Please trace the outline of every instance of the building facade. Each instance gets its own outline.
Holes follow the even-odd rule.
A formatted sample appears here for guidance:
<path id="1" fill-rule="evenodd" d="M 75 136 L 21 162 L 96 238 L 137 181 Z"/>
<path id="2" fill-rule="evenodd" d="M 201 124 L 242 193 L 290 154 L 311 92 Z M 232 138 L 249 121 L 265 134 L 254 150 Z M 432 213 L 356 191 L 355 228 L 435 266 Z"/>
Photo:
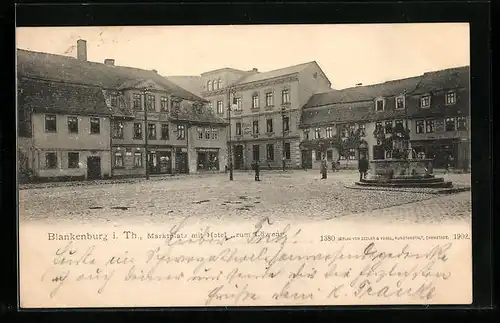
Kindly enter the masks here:
<path id="1" fill-rule="evenodd" d="M 470 132 L 468 128 L 470 111 L 469 104 L 469 67 L 461 67 L 423 74 L 425 75 L 373 85 L 356 87 L 314 95 L 305 105 L 302 113 L 301 124 L 302 134 L 301 138 L 302 164 L 304 168 L 318 168 L 324 153 L 330 162 L 339 162 L 341 166 L 356 167 L 360 154 L 370 159 L 381 159 L 392 158 L 391 151 L 385 148 L 376 134 L 379 128 L 386 138 L 399 126 L 409 129 L 410 144 L 415 155 L 421 158 L 431 158 L 435 168 L 443 168 L 451 156 L 453 168 L 468 168 L 470 157 Z"/>
<path id="2" fill-rule="evenodd" d="M 147 167 L 150 174 L 192 173 L 205 170 L 218 171 L 224 170 L 227 141 L 225 133 L 227 122 L 215 115 L 205 100 L 169 81 L 154 71 L 117 66 L 111 58 L 102 63 L 87 62 L 86 41 L 79 40 L 77 44 L 77 58 L 18 50 L 18 77 L 19 165 L 21 173 L 32 172 L 37 178 L 68 177 L 75 179 L 90 178 L 145 176 Z M 211 134 L 202 138 L 197 137 L 198 127 Z M 74 150 L 78 150 L 79 163 L 75 162 Z M 37 152 L 47 150 L 48 158 Z"/>
<path id="3" fill-rule="evenodd" d="M 331 83 L 316 62 L 312 62 L 268 72 L 259 73 L 257 69 L 249 71 L 241 71 L 228 68 L 202 73 L 201 82 L 204 90 L 201 94 L 216 114 L 222 118 L 230 119 L 230 142 L 234 169 L 250 169 L 252 164 L 258 160 L 262 168 L 281 168 L 284 162 L 287 168 L 300 168 L 299 142 L 300 138 L 299 131 L 301 108 L 313 94 L 330 90 Z"/>

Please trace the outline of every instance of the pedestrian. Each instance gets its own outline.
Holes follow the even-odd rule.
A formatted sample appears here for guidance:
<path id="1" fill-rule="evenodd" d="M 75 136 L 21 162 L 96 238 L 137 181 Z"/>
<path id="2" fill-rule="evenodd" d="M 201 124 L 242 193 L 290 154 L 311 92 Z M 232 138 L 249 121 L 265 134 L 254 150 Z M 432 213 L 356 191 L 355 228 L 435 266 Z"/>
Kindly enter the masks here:
<path id="1" fill-rule="evenodd" d="M 337 169 L 336 168 L 337 164 L 336 166 L 336 161 L 334 160 L 332 160 L 332 171 L 335 172 L 336 172 Z"/>
<path id="2" fill-rule="evenodd" d="M 323 154 L 321 162 L 321 179 L 326 179 L 327 177 L 327 162 Z"/>
<path id="3" fill-rule="evenodd" d="M 255 161 L 254 165 L 255 177 L 255 181 L 260 181 L 260 166 L 258 161 Z"/>
<path id="4" fill-rule="evenodd" d="M 362 181 L 364 179 L 366 179 L 366 175 L 368 168 L 368 161 L 364 155 L 363 155 L 359 161 L 358 164 L 358 168 L 360 175 L 360 181 Z"/>

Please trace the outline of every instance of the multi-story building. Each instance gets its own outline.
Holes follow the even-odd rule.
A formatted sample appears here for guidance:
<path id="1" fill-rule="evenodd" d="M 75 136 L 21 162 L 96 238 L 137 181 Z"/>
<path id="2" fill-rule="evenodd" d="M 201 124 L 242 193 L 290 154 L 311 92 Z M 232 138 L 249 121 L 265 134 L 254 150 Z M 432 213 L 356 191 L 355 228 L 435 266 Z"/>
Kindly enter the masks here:
<path id="1" fill-rule="evenodd" d="M 467 128 L 469 112 L 469 67 L 463 67 L 427 73 L 424 75 L 367 86 L 361 86 L 313 95 L 304 106 L 301 119 L 302 136 L 301 143 L 303 168 L 318 168 L 324 150 L 329 161 L 345 161 L 346 165 L 356 167 L 360 153 L 370 159 L 379 159 L 390 158 L 390 151 L 384 149 L 374 134 L 377 127 L 383 130 L 386 135 L 399 123 L 410 130 L 410 142 L 417 155 L 434 159 L 434 167 L 442 167 L 450 154 L 453 158 L 455 167 L 461 167 L 470 160 L 469 132 Z M 342 141 L 348 140 L 352 133 L 359 134 L 356 147 L 350 147 L 344 151 Z"/>
<path id="2" fill-rule="evenodd" d="M 18 78 L 36 80 L 42 84 L 33 86 L 38 93 L 39 99 L 25 100 L 22 93 L 27 85 L 19 80 L 19 110 L 20 131 L 38 116 L 30 115 L 35 101 L 44 112 L 43 118 L 55 108 L 59 109 L 55 119 L 62 119 L 64 114 L 76 114 L 85 112 L 90 115 L 106 115 L 106 119 L 101 121 L 100 137 L 90 136 L 100 143 L 99 147 L 107 151 L 107 161 L 101 160 L 101 167 L 108 167 L 100 173 L 113 177 L 128 176 L 144 176 L 147 165 L 150 173 L 184 173 L 201 171 L 206 169 L 219 170 L 224 169 L 227 141 L 225 133 L 226 121 L 216 116 L 208 106 L 206 101 L 171 82 L 153 70 L 146 70 L 115 65 L 113 59 L 106 59 L 104 64 L 87 61 L 86 41 L 79 40 L 77 44 L 77 58 L 22 50 L 18 50 Z M 32 131 L 19 134 L 22 147 L 39 147 L 42 138 L 53 145 L 57 145 L 58 139 L 53 136 L 45 136 L 40 127 L 32 127 Z M 44 82 L 51 82 L 65 89 L 66 101 L 61 100 L 62 95 L 55 91 L 51 101 L 44 97 L 48 92 L 43 86 Z M 79 146 L 85 138 L 79 135 L 68 142 L 65 149 L 73 149 Z M 209 132 L 211 136 L 196 137 L 197 133 L 193 128 L 200 128 Z M 73 88 L 86 89 L 85 96 L 73 90 Z M 33 164 L 21 163 L 31 168 Z M 99 149 L 90 147 L 91 152 Z"/>
<path id="3" fill-rule="evenodd" d="M 189 85 L 193 89 L 202 88 L 201 96 L 208 101 L 216 115 L 226 119 L 230 116 L 227 108 L 231 107 L 231 144 L 235 169 L 249 169 L 254 161 L 260 161 L 261 167 L 277 168 L 282 166 L 284 160 L 287 168 L 295 168 L 300 167 L 299 141 L 299 125 L 301 108 L 313 94 L 331 90 L 331 84 L 327 77 L 315 61 L 281 69 L 261 73 L 256 69 L 245 71 L 229 68 L 224 68 L 203 73 L 197 81 L 197 85 Z M 171 79 L 180 83 L 193 83 L 193 78 L 176 77 Z"/>
<path id="4" fill-rule="evenodd" d="M 19 170 L 22 175 L 29 169 L 33 171 L 33 175 L 40 178 L 53 179 L 93 179 L 111 177 L 110 145 L 110 123 L 111 113 L 107 107 L 102 92 L 99 87 L 50 81 L 20 76 L 18 80 L 18 105 L 22 106 L 19 127 Z"/>

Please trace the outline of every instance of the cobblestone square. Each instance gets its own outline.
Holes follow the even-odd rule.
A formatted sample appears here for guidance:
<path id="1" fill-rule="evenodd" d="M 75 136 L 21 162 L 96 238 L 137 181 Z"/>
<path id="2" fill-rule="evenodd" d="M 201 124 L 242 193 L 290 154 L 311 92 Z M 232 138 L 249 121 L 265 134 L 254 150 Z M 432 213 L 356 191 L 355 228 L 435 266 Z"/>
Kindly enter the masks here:
<path id="1" fill-rule="evenodd" d="M 151 224 L 159 223 L 188 216 L 195 216 L 201 221 L 215 221 L 220 222 L 244 220 L 266 216 L 277 220 L 316 221 L 343 219 L 355 221 L 376 221 L 382 223 L 442 223 L 448 221 L 470 222 L 471 212 L 471 193 L 467 192 L 447 195 L 395 191 L 357 190 L 346 188 L 358 179 L 358 174 L 349 170 L 329 174 L 327 180 L 321 180 L 317 171 L 305 171 L 269 172 L 263 171 L 260 182 L 253 181 L 253 173 L 235 173 L 233 182 L 228 180 L 228 174 L 215 174 L 202 177 L 186 177 L 174 180 L 133 181 L 129 183 L 26 189 L 19 192 L 20 220 L 50 223 L 66 222 L 119 224 L 124 221 Z M 458 185 L 470 185 L 470 174 L 439 174 Z"/>

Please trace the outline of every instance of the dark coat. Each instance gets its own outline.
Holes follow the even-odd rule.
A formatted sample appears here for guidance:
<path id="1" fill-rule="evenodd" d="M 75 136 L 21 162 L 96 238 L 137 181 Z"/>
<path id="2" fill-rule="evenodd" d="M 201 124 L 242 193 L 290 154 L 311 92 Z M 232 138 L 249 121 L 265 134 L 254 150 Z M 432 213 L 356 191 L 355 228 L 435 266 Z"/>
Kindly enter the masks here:
<path id="1" fill-rule="evenodd" d="M 256 174 L 257 172 L 257 175 L 260 171 L 260 166 L 257 162 L 255 165 L 254 163 L 254 170 Z"/>
<path id="2" fill-rule="evenodd" d="M 368 160 L 365 158 L 359 160 L 358 167 L 359 171 L 364 173 L 365 171 L 366 173 L 369 167 Z"/>

